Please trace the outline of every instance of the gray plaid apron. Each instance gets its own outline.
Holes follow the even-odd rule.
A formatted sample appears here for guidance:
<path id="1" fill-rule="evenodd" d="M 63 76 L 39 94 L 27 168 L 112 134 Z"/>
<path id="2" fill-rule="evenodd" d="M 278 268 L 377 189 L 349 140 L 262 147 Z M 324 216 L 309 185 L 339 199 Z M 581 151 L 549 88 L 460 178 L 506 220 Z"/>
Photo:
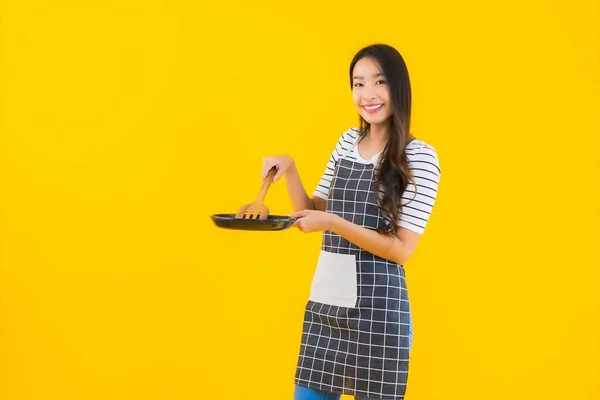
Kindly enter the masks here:
<path id="1" fill-rule="evenodd" d="M 310 296 L 305 309 L 300 350 L 295 377 L 295 384 L 323 391 L 379 399 L 403 399 L 406 391 L 409 362 L 409 317 L 410 309 L 403 266 L 379 257 L 360 248 L 337 234 L 327 231 L 323 235 L 322 247 L 312 283 Z M 370 229 L 376 229 L 385 225 L 387 221 L 382 215 L 376 201 L 373 178 L 375 167 L 371 164 L 363 164 L 342 158 L 337 164 L 332 179 L 326 210 L 354 223 Z"/>

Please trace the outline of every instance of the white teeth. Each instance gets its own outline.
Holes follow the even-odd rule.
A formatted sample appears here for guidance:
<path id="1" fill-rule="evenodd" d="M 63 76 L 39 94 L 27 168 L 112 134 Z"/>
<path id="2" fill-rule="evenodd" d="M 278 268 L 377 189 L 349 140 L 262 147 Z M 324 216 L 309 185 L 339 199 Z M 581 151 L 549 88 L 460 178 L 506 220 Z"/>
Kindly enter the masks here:
<path id="1" fill-rule="evenodd" d="M 374 110 L 379 108 L 383 105 L 377 105 L 375 106 L 365 106 L 365 109 L 370 110 Z"/>

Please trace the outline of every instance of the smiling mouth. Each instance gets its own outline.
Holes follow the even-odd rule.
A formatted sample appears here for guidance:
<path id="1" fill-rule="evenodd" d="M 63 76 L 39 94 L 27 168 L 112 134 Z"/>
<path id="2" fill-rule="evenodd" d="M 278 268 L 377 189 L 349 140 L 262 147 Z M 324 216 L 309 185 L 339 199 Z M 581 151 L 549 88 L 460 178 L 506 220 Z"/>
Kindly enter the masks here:
<path id="1" fill-rule="evenodd" d="M 378 104 L 376 105 L 363 105 L 362 107 L 366 110 L 372 112 L 372 111 L 376 111 L 383 107 L 383 104 Z"/>

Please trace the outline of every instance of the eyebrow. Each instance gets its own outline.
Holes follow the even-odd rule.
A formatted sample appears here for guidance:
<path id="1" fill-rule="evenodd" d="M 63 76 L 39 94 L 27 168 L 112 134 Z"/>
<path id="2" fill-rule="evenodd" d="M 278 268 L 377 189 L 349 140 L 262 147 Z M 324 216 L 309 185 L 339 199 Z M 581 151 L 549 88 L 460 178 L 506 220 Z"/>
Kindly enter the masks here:
<path id="1" fill-rule="evenodd" d="M 384 73 L 380 72 L 380 73 L 375 74 L 371 77 L 375 78 L 379 77 L 384 76 Z M 362 79 L 365 77 L 361 76 L 354 76 L 353 79 Z"/>

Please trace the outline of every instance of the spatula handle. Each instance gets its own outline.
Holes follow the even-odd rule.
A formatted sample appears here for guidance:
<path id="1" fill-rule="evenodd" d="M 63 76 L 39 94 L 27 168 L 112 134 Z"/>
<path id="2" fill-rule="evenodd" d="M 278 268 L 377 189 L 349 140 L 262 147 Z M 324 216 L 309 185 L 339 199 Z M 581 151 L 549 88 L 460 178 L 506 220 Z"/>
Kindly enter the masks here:
<path id="1" fill-rule="evenodd" d="M 257 201 L 262 202 L 263 202 L 264 199 L 270 186 L 277 171 L 277 167 L 272 167 L 269 171 L 263 182 L 261 189 L 257 198 Z"/>

